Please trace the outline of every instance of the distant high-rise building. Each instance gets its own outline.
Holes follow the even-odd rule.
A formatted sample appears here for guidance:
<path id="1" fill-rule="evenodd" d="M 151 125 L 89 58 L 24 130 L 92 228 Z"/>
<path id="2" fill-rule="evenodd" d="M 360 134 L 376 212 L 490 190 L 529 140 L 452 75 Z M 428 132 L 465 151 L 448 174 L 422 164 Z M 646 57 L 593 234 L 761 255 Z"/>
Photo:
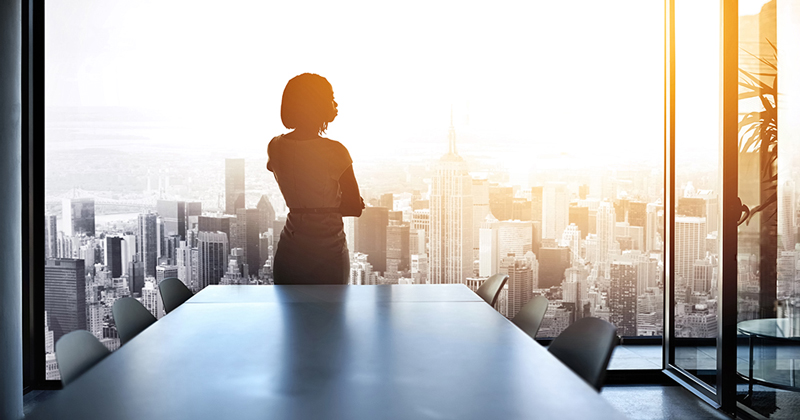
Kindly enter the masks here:
<path id="1" fill-rule="evenodd" d="M 136 237 L 136 249 L 137 261 L 144 263 L 145 275 L 154 277 L 158 257 L 159 241 L 157 229 L 157 215 L 153 213 L 138 214 L 138 221 Z"/>
<path id="2" fill-rule="evenodd" d="M 581 257 L 581 242 L 582 234 L 577 225 L 571 224 L 566 227 L 562 235 L 561 241 L 559 245 L 563 247 L 568 247 L 570 250 L 572 262 L 578 261 Z"/>
<path id="3" fill-rule="evenodd" d="M 706 219 L 699 217 L 690 217 L 676 216 L 675 221 L 675 260 L 674 264 L 675 274 L 683 279 L 675 281 L 678 288 L 691 286 L 694 273 L 694 265 L 697 259 L 705 259 L 705 242 L 707 233 L 706 228 Z"/>
<path id="4" fill-rule="evenodd" d="M 210 216 L 198 216 L 198 232 L 224 232 L 230 240 L 231 236 L 231 222 L 235 221 L 235 217 L 227 216 L 220 216 L 222 217 Z"/>
<path id="5" fill-rule="evenodd" d="M 84 261 L 76 259 L 52 259 L 46 261 L 44 277 L 45 311 L 49 317 L 48 324 L 50 329 L 53 333 L 53 339 L 56 343 L 62 336 L 72 331 L 83 329 L 87 329 L 86 314 L 86 277 Z"/>
<path id="6" fill-rule="evenodd" d="M 106 236 L 105 240 L 104 255 L 104 261 L 113 278 L 118 278 L 122 276 L 123 272 L 122 243 L 123 239 L 120 237 Z"/>
<path id="7" fill-rule="evenodd" d="M 532 292 L 534 285 L 534 269 L 538 270 L 538 264 L 532 252 L 528 252 L 525 257 L 519 256 L 507 256 L 501 259 L 500 263 L 499 272 L 510 276 L 507 283 L 508 291 L 507 312 L 506 317 L 513 318 L 519 311 L 532 297 Z"/>
<path id="8" fill-rule="evenodd" d="M 590 233 L 589 228 L 589 207 L 574 206 L 570 206 L 568 211 L 569 215 L 569 223 L 572 224 L 574 223 L 583 236 L 584 237 Z"/>
<path id="9" fill-rule="evenodd" d="M 608 302 L 610 314 L 610 322 L 617 327 L 619 336 L 636 336 L 637 290 L 636 292 L 637 278 L 637 270 L 634 264 L 627 262 L 614 262 L 610 264 L 610 282 Z"/>
<path id="10" fill-rule="evenodd" d="M 646 207 L 645 245 L 645 250 L 648 252 L 654 251 L 662 249 L 660 237 L 661 221 L 663 218 L 663 206 L 655 203 L 648 203 Z"/>
<path id="11" fill-rule="evenodd" d="M 531 188 L 531 221 L 536 222 L 542 222 L 543 202 L 543 186 L 535 186 Z"/>
<path id="12" fill-rule="evenodd" d="M 256 206 L 259 214 L 259 224 L 258 233 L 261 234 L 266 232 L 272 229 L 276 214 L 274 209 L 269 199 L 266 195 L 262 195 L 259 201 Z"/>
<path id="13" fill-rule="evenodd" d="M 220 280 L 223 276 L 228 262 L 228 240 L 226 235 L 221 232 L 198 232 L 198 277 L 199 289 L 202 289 L 209 285 L 218 284 Z"/>
<path id="14" fill-rule="evenodd" d="M 405 272 L 410 270 L 410 246 L 409 242 L 410 236 L 408 224 L 395 221 L 391 221 L 386 228 L 386 263 L 387 271 L 400 272 Z"/>
<path id="15" fill-rule="evenodd" d="M 384 207 L 388 209 L 389 211 L 393 211 L 394 209 L 394 195 L 391 193 L 381 194 L 379 204 L 380 202 L 380 207 Z"/>
<path id="16" fill-rule="evenodd" d="M 93 198 L 76 198 L 74 199 L 64 199 L 62 202 L 62 230 L 66 236 L 79 236 L 83 235 L 92 237 L 95 236 L 95 203 Z"/>
<path id="17" fill-rule="evenodd" d="M 182 201 L 162 200 L 157 200 L 156 210 L 158 214 L 161 218 L 163 223 L 163 236 L 166 237 L 174 235 L 179 235 L 181 240 L 185 240 L 186 230 L 186 202 Z"/>
<path id="18" fill-rule="evenodd" d="M 225 213 L 235 215 L 237 210 L 245 207 L 245 159 L 231 159 L 229 158 L 225 160 Z"/>
<path id="19" fill-rule="evenodd" d="M 58 240 L 57 217 L 53 215 L 46 216 L 45 231 L 46 238 L 45 239 L 45 259 L 58 258 Z"/>
<path id="20" fill-rule="evenodd" d="M 479 259 L 479 239 L 481 225 L 490 213 L 489 197 L 489 182 L 485 179 L 473 179 L 472 182 L 473 208 L 473 214 L 472 218 L 473 222 L 473 259 Z"/>
<path id="21" fill-rule="evenodd" d="M 561 285 L 565 277 L 565 271 L 571 266 L 570 257 L 570 252 L 569 248 L 561 247 L 551 248 L 553 247 L 541 247 L 538 259 L 539 265 L 538 284 L 538 288 L 543 289 Z"/>
<path id="22" fill-rule="evenodd" d="M 387 227 L 389 223 L 389 212 L 387 207 L 366 207 L 363 211 L 361 216 L 356 220 L 355 229 L 355 248 L 354 252 L 365 254 L 368 262 L 372 265 L 372 271 L 382 273 L 386 271 L 386 255 L 387 245 L 386 241 Z"/>
<path id="23" fill-rule="evenodd" d="M 243 273 L 244 277 L 257 274 L 259 268 L 263 265 L 263 261 L 260 261 L 259 241 L 259 237 L 261 226 L 261 212 L 257 209 L 247 209 L 241 208 L 236 210 L 237 216 L 233 224 L 229 243 L 231 248 L 239 248 L 243 249 L 245 262 L 248 266 L 248 273 Z"/>
<path id="24" fill-rule="evenodd" d="M 619 246 L 616 240 L 616 208 L 610 203 L 606 201 L 600 203 L 596 213 L 597 245 L 595 249 L 595 254 L 588 259 L 599 266 L 607 279 L 606 265 L 619 250 Z"/>
<path id="25" fill-rule="evenodd" d="M 569 194 L 565 183 L 547 182 L 543 189 L 543 204 L 542 217 L 543 226 L 542 239 L 560 239 L 561 235 L 568 224 L 569 206 Z"/>
<path id="26" fill-rule="evenodd" d="M 629 203 L 628 218 L 628 222 L 630 226 L 646 227 L 647 215 L 646 210 L 648 203 L 643 202 L 633 201 Z"/>
<path id="27" fill-rule="evenodd" d="M 186 202 L 185 208 L 186 218 L 186 230 L 196 229 L 198 221 L 198 216 L 202 215 L 202 202 Z"/>
<path id="28" fill-rule="evenodd" d="M 489 188 L 489 204 L 490 210 L 494 217 L 500 220 L 512 220 L 514 198 L 513 187 L 509 186 L 505 186 L 491 185 Z"/>
<path id="29" fill-rule="evenodd" d="M 133 294 L 140 295 L 145 279 L 145 272 L 144 263 L 137 261 L 131 261 L 128 265 L 128 287 L 129 291 L 133 296 Z"/>
<path id="30" fill-rule="evenodd" d="M 455 131 L 451 121 L 448 153 L 441 157 L 436 166 L 436 173 L 433 178 L 430 200 L 431 218 L 430 226 L 429 283 L 436 284 L 463 283 L 473 272 L 473 217 L 472 179 L 468 173 L 466 163 L 457 153 Z"/>
<path id="31" fill-rule="evenodd" d="M 489 219 L 483 225 L 480 231 L 479 241 L 480 247 L 479 272 L 480 277 L 487 277 L 499 272 L 501 260 L 511 255 L 522 258 L 527 252 L 532 251 L 532 222 L 512 221 L 500 221 Z"/>
<path id="32" fill-rule="evenodd" d="M 695 261 L 694 266 L 692 282 L 692 292 L 709 293 L 712 284 L 715 265 L 708 259 L 704 259 Z"/>
<path id="33" fill-rule="evenodd" d="M 170 278 L 178 278 L 178 274 L 179 268 L 177 265 L 160 265 L 156 267 L 156 285 L 158 285 L 164 280 Z"/>
<path id="34" fill-rule="evenodd" d="M 781 184 L 779 189 L 778 218 L 778 233 L 781 243 L 783 251 L 794 251 L 796 242 L 795 236 L 796 232 L 795 221 L 796 208 L 795 189 L 795 183 L 791 180 L 787 180 Z"/>

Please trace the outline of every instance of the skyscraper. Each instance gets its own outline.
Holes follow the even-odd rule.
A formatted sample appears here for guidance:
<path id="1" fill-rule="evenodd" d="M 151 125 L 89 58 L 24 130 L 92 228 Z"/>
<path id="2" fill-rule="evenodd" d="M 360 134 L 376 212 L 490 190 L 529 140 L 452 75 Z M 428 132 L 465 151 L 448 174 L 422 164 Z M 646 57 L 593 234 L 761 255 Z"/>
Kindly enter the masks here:
<path id="1" fill-rule="evenodd" d="M 386 256 L 387 260 L 386 265 L 387 272 L 391 272 L 395 273 L 408 271 L 410 268 L 410 246 L 409 242 L 410 236 L 409 229 L 409 225 L 405 223 L 395 221 L 391 221 L 386 228 Z"/>
<path id="2" fill-rule="evenodd" d="M 431 216 L 430 227 L 430 249 L 429 266 L 430 270 L 429 283 L 434 284 L 442 284 L 461 283 L 473 274 L 473 217 L 472 181 L 464 161 L 457 153 L 455 132 L 451 118 L 448 153 L 441 157 L 436 166 L 436 173 L 433 178 L 430 201 Z"/>
<path id="3" fill-rule="evenodd" d="M 106 236 L 105 240 L 104 255 L 104 261 L 113 278 L 118 278 L 122 276 L 123 272 L 122 245 L 123 238 L 118 237 Z"/>
<path id="4" fill-rule="evenodd" d="M 46 236 L 45 247 L 45 259 L 58 258 L 58 240 L 57 217 L 53 215 L 46 216 L 45 232 Z"/>
<path id="5" fill-rule="evenodd" d="M 164 231 L 162 236 L 166 237 L 174 235 L 179 235 L 181 240 L 185 240 L 186 230 L 186 203 L 182 201 L 161 200 L 157 200 L 156 210 L 163 222 Z"/>
<path id="6" fill-rule="evenodd" d="M 478 260 L 480 257 L 480 242 L 479 240 L 481 225 L 490 213 L 489 194 L 489 182 L 485 179 L 472 179 L 473 208 L 473 259 Z"/>
<path id="7" fill-rule="evenodd" d="M 610 263 L 610 282 L 608 303 L 610 314 L 610 322 L 618 327 L 618 335 L 623 336 L 636 336 L 636 320 L 637 298 L 636 290 L 637 280 L 637 272 L 636 267 L 632 262 L 616 262 Z"/>
<path id="8" fill-rule="evenodd" d="M 237 209 L 245 207 L 245 172 L 244 159 L 233 159 L 227 158 L 225 161 L 225 213 L 235 215 Z"/>
<path id="9" fill-rule="evenodd" d="M 543 239 L 554 239 L 559 240 L 564 230 L 568 224 L 569 208 L 569 195 L 567 190 L 566 183 L 554 182 L 547 182 L 543 189 L 542 214 L 543 229 L 542 236 Z"/>
<path id="10" fill-rule="evenodd" d="M 519 311 L 532 297 L 532 290 L 534 286 L 534 273 L 533 273 L 535 258 L 533 253 L 529 252 L 526 257 L 509 255 L 501 259 L 500 263 L 499 272 L 509 276 L 507 284 L 508 289 L 507 318 L 513 318 Z"/>
<path id="11" fill-rule="evenodd" d="M 590 257 L 590 261 L 598 265 L 605 274 L 605 265 L 612 260 L 612 255 L 619 250 L 616 240 L 616 211 L 614 207 L 610 202 L 605 201 L 600 203 L 596 213 L 597 245 L 595 249 L 595 255 Z"/>
<path id="12" fill-rule="evenodd" d="M 565 277 L 565 272 L 570 266 L 570 249 L 561 247 L 555 248 L 541 247 L 540 254 L 538 259 L 539 263 L 538 288 L 543 289 L 561 285 Z"/>
<path id="13" fill-rule="evenodd" d="M 76 259 L 52 259 L 46 261 L 45 270 L 45 310 L 49 318 L 48 324 L 54 335 L 53 338 L 56 343 L 62 336 L 72 331 L 87 328 L 86 317 L 86 299 L 85 270 L 84 261 Z"/>
<path id="14" fill-rule="evenodd" d="M 95 206 L 94 199 L 90 198 L 76 198 L 72 199 L 64 199 L 62 202 L 62 230 L 66 236 L 79 236 L 84 235 L 92 237 L 95 236 Z"/>
<path id="15" fill-rule="evenodd" d="M 221 232 L 198 232 L 198 277 L 199 289 L 202 289 L 211 284 L 218 284 L 220 280 L 223 276 L 228 262 L 228 243 L 227 236 Z"/>
<path id="16" fill-rule="evenodd" d="M 485 221 L 480 231 L 479 241 L 480 247 L 479 272 L 480 277 L 487 277 L 499 272 L 501 260 L 511 255 L 522 258 L 528 252 L 532 250 L 532 222 L 510 221 L 498 221 L 493 218 Z"/>
<path id="17" fill-rule="evenodd" d="M 273 228 L 273 222 L 274 222 L 276 213 L 269 199 L 266 195 L 262 195 L 259 201 L 256 206 L 259 214 L 259 225 L 258 232 L 259 234 L 264 233 Z"/>
<path id="18" fill-rule="evenodd" d="M 236 217 L 232 226 L 230 239 L 229 243 L 231 248 L 242 248 L 244 252 L 244 261 L 248 266 L 248 272 L 243 274 L 243 276 L 256 275 L 264 262 L 260 260 L 261 255 L 259 249 L 259 237 L 261 226 L 261 212 L 257 209 L 249 209 L 241 208 L 236 210 Z"/>
<path id="19" fill-rule="evenodd" d="M 675 262 L 674 264 L 675 274 L 681 277 L 675 281 L 678 288 L 685 288 L 692 284 L 694 273 L 694 265 L 696 260 L 705 258 L 706 222 L 705 218 L 697 217 L 689 217 L 677 216 L 675 219 Z"/>
<path id="20" fill-rule="evenodd" d="M 157 215 L 153 213 L 138 214 L 138 221 L 136 237 L 136 259 L 144 264 L 145 276 L 151 276 L 155 277 L 155 269 L 157 264 L 159 243 L 157 228 Z"/>
<path id="21" fill-rule="evenodd" d="M 354 252 L 362 253 L 367 255 L 367 260 L 372 266 L 372 271 L 382 273 L 386 271 L 387 229 L 389 218 L 389 210 L 385 207 L 366 207 L 363 211 L 361 216 L 356 220 L 355 229 L 355 248 Z"/>
<path id="22" fill-rule="evenodd" d="M 780 185 L 778 209 L 778 233 L 781 243 L 783 251 L 793 251 L 795 248 L 795 228 L 794 224 L 795 218 L 795 183 L 791 180 L 787 180 Z"/>

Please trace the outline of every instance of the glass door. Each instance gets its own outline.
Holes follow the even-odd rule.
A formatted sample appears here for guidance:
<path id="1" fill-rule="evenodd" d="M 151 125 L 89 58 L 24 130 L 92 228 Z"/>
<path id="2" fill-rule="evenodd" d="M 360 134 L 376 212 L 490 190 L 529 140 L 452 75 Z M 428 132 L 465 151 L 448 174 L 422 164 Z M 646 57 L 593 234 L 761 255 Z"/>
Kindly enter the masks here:
<path id="1" fill-rule="evenodd" d="M 733 399 L 735 364 L 735 332 L 736 239 L 735 229 L 739 214 L 737 191 L 735 140 L 736 131 L 736 42 L 730 42 L 736 35 L 736 2 L 729 0 L 709 1 L 667 0 L 667 102 L 665 142 L 666 148 L 666 214 L 665 281 L 666 287 L 664 360 L 667 374 L 712 405 L 730 413 L 736 409 Z"/>
<path id="2" fill-rule="evenodd" d="M 716 390 L 716 369 L 718 325 L 718 282 L 720 270 L 719 224 L 720 166 L 719 160 L 720 130 L 720 2 L 698 2 L 690 0 L 675 0 L 674 5 L 675 27 L 675 48 L 674 169 L 674 181 L 669 192 L 673 198 L 670 205 L 672 233 L 670 306 L 672 311 L 671 324 L 671 364 L 677 369 L 692 377 L 706 394 L 713 395 Z"/>
<path id="3" fill-rule="evenodd" d="M 738 268 L 737 365 L 738 382 L 736 396 L 740 406 L 751 414 L 768 418 L 782 419 L 795 418 L 800 400 L 800 249 L 798 245 L 798 187 L 800 183 L 800 1 L 739 0 L 738 65 L 739 80 L 738 103 L 738 192 L 743 204 L 743 214 L 738 225 Z"/>

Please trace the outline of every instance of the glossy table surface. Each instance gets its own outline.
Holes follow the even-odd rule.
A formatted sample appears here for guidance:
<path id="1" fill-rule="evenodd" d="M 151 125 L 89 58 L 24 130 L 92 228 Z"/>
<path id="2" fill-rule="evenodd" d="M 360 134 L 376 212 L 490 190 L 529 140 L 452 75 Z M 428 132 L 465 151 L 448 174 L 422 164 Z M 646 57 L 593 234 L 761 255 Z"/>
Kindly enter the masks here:
<path id="1" fill-rule="evenodd" d="M 766 318 L 764 319 L 757 319 L 744 321 L 737 323 L 737 328 L 744 333 L 758 336 L 790 340 L 800 340 L 800 319 L 784 318 Z"/>
<path id="2" fill-rule="evenodd" d="M 484 302 L 481 298 L 463 285 L 457 284 L 449 285 L 385 285 L 363 286 L 331 285 L 286 285 L 269 287 L 244 285 L 226 286 L 215 285 L 207 287 L 190 299 L 187 303 L 264 303 L 287 302 L 445 302 Z"/>
<path id="3" fill-rule="evenodd" d="M 351 286 L 340 292 L 322 293 L 323 285 L 308 294 L 312 300 L 296 298 L 300 293 L 281 291 L 286 286 L 255 286 L 273 291 L 257 291 L 256 296 L 273 296 L 261 302 L 225 303 L 232 296 L 242 299 L 240 285 L 202 290 L 195 298 L 168 314 L 36 409 L 28 419 L 487 419 L 557 418 L 562 419 L 606 419 L 625 418 L 594 390 L 529 337 L 481 300 L 425 300 L 444 290 L 441 286 L 396 286 L 403 299 L 395 299 L 380 286 Z M 459 294 L 473 293 L 463 286 L 446 286 Z"/>

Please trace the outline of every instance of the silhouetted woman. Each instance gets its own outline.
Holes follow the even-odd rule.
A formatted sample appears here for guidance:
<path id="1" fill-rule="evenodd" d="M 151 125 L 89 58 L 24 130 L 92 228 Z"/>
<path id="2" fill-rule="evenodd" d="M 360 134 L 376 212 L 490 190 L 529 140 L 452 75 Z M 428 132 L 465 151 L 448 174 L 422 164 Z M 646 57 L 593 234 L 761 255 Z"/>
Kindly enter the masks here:
<path id="1" fill-rule="evenodd" d="M 274 284 L 346 284 L 349 277 L 349 257 L 343 226 L 342 216 L 360 216 L 364 207 L 352 167 L 352 161 L 348 151 L 341 143 L 321 136 L 337 115 L 337 106 L 330 83 L 322 76 L 306 73 L 290 79 L 284 91 L 281 108 L 281 118 L 285 127 L 294 131 L 273 138 L 269 144 L 267 169 L 273 172 L 290 212 L 278 243 L 274 263 Z"/>

